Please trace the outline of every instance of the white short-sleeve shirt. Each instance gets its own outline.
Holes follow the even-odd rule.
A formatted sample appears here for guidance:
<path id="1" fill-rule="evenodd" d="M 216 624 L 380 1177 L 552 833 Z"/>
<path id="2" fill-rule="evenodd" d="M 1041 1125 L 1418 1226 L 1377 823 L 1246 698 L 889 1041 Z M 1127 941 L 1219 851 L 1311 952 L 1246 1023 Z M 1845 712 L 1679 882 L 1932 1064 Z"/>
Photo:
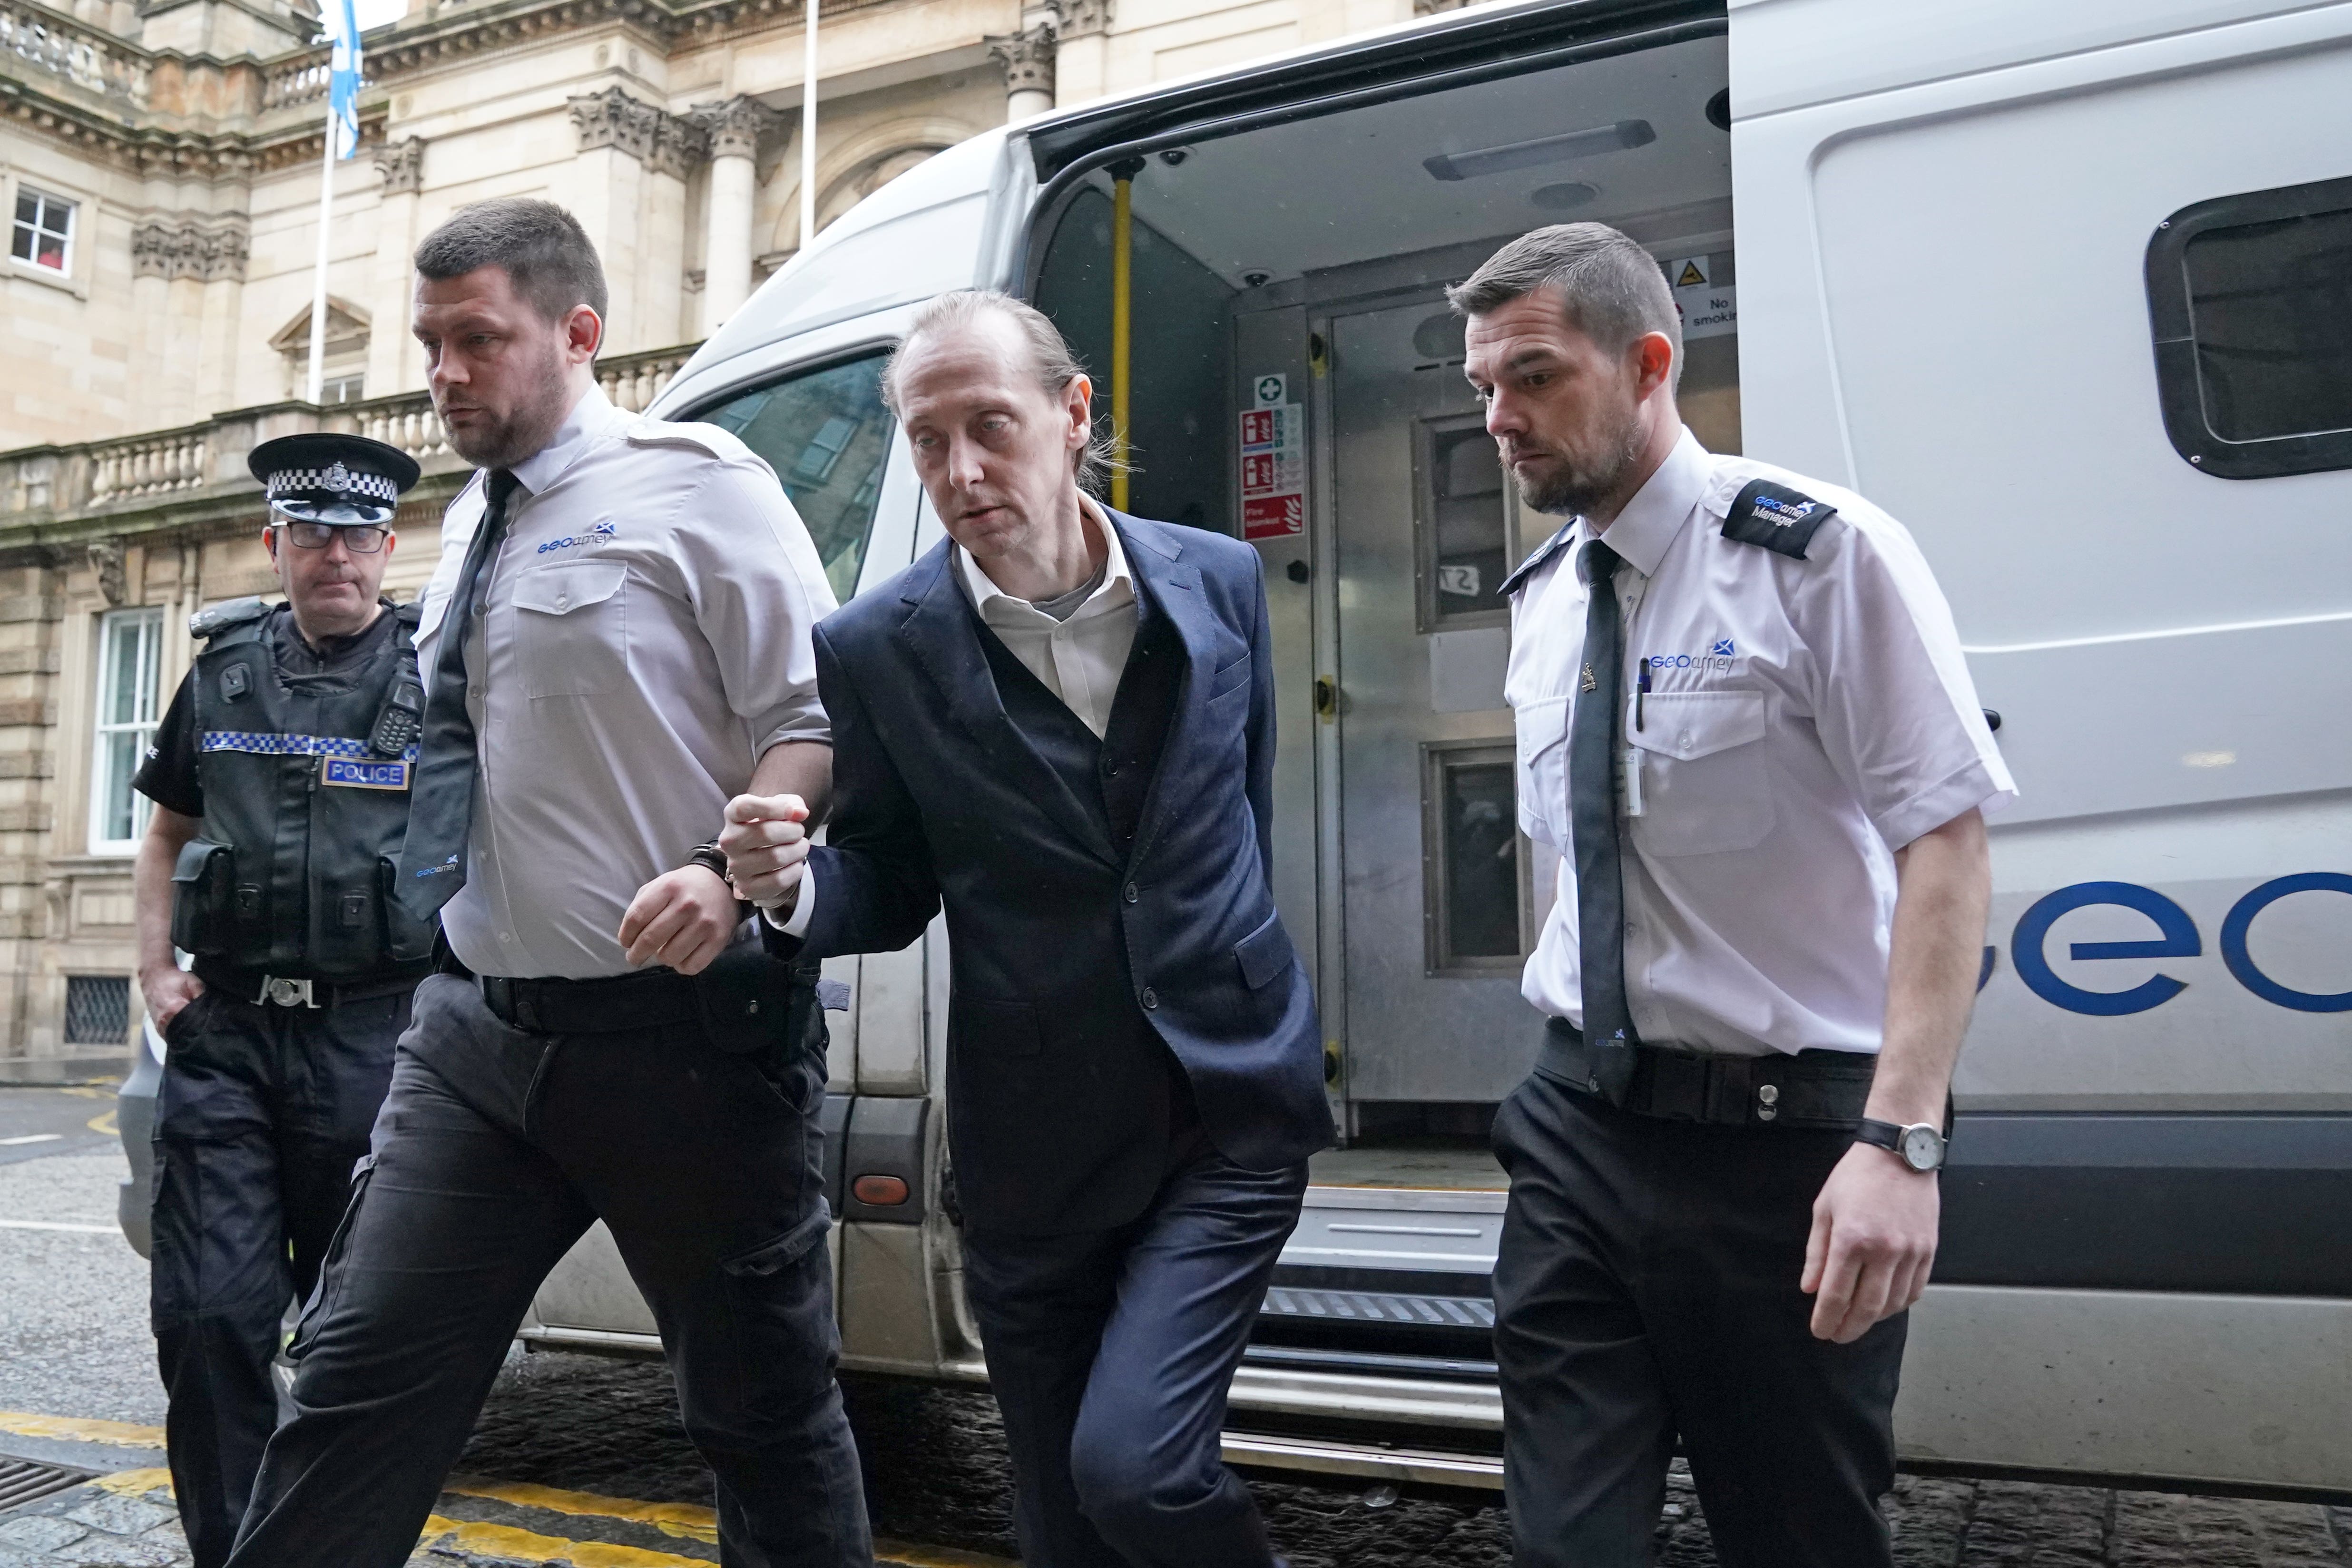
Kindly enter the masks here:
<path id="1" fill-rule="evenodd" d="M 637 890 L 719 834 L 727 800 L 749 788 L 758 758 L 778 742 L 831 739 L 817 690 L 811 628 L 836 605 L 814 544 L 768 464 L 734 436 L 711 425 L 662 422 L 626 414 L 591 387 L 548 445 L 512 469 L 520 482 L 466 652 L 478 757 L 466 883 L 442 910 L 443 928 L 457 958 L 479 974 L 590 979 L 629 972 L 616 930 Z M 418 660 L 431 679 L 445 613 L 487 498 L 478 474 L 446 511 L 439 566 L 422 601 Z"/>
<path id="2" fill-rule="evenodd" d="M 1622 705 L 1621 795 L 1626 981 L 1635 1030 L 1645 1043 L 1733 1056 L 1823 1048 L 1874 1053 L 1882 1041 L 1896 849 L 1973 807 L 1997 810 L 2017 793 L 1979 704 L 1948 605 L 1909 533 L 1862 497 L 1741 458 L 1709 455 L 1688 432 L 1601 538 L 1626 562 L 1614 577 L 1625 641 Z M 1588 589 L 1580 571 L 1590 525 L 1578 519 L 1531 558 L 1512 595 L 1513 643 L 1506 685 L 1517 728 L 1520 826 L 1561 855 L 1557 896 L 1522 982 L 1535 1006 L 1580 1026 L 1580 941 L 1569 795 L 1568 739 L 1582 665 Z M 1726 521 L 1745 486 L 1760 479 L 1820 503 L 1795 521 L 1811 529 L 1801 556 L 1726 535 Z M 1792 543 L 1769 512 L 1745 529 Z"/>

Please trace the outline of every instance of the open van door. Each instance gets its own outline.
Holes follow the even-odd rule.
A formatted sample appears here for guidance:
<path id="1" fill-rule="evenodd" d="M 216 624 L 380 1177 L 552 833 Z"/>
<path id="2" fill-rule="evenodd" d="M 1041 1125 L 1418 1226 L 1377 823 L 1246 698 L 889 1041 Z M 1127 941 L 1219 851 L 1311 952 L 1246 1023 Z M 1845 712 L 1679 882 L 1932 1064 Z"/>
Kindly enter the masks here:
<path id="1" fill-rule="evenodd" d="M 1867 494 L 1914 531 L 1951 602 L 1975 679 L 2022 795 L 1994 825 L 1996 897 L 1977 1016 L 1961 1063 L 1938 1285 L 1917 1312 L 1897 1430 L 1914 1458 L 2346 1489 L 2352 1482 L 2352 1260 L 2340 1231 L 2352 1187 L 2352 7 L 2100 0 L 1920 8 L 1855 0 L 1731 0 L 1729 73 L 1747 451 Z"/>

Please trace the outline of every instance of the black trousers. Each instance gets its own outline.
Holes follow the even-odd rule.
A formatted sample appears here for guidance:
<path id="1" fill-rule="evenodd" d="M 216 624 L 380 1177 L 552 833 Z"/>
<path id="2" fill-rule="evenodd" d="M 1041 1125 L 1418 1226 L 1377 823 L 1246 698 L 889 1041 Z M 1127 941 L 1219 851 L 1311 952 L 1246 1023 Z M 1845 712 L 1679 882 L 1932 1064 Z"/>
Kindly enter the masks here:
<path id="1" fill-rule="evenodd" d="M 211 986 L 170 1023 L 155 1131 L 151 1298 L 160 1370 L 167 1393 L 166 1436 L 176 1499 L 195 1568 L 218 1568 L 227 1558 L 278 1411 L 272 1372 L 288 1306 L 311 1290 L 390 1078 L 394 1045 L 409 1018 L 409 991 L 320 1009 L 259 1005 Z"/>
<path id="2" fill-rule="evenodd" d="M 490 1013 L 472 981 L 439 974 L 422 984 L 361 1183 L 295 1339 L 294 1417 L 271 1438 L 232 1562 L 238 1568 L 391 1568 L 406 1561 L 541 1280 L 595 1218 L 604 1218 L 656 1317 L 678 1386 L 683 1425 L 717 1475 L 721 1563 L 744 1568 L 870 1563 L 871 1548 L 856 1454 L 834 1373 L 837 1352 L 815 1114 L 824 1092 L 821 1046 L 770 1067 L 714 1048 L 698 1024 L 560 1037 L 509 1028 Z"/>
<path id="3" fill-rule="evenodd" d="M 1511 1181 L 1494 1282 L 1496 1348 L 1506 1420 L 1506 1484 L 1518 1568 L 1629 1568 L 1648 1563 L 1675 1436 L 1684 1444 L 1719 1561 L 1727 1568 L 1868 1568 L 1891 1563 L 1889 1537 L 1877 1503 L 1895 1479 L 1891 1418 L 1907 1321 L 1896 1316 L 1843 1347 L 1814 1339 L 1808 1327 L 1813 1300 L 1798 1289 L 1813 1200 L 1852 1141 L 1846 1132 L 1717 1126 L 1636 1116 L 1537 1072 L 1503 1104 L 1495 1125 L 1494 1147 Z"/>
<path id="4" fill-rule="evenodd" d="M 1006 1429 L 1015 1482 L 1014 1526 L 1026 1568 L 1265 1568 L 1274 1561 L 1254 1499 L 1221 1458 L 1220 1437 L 1229 1389 L 1280 1252 L 1299 1217 L 1307 1168 L 1257 1173 L 1232 1164 L 1195 1133 L 1142 1216 L 1116 1228 L 1041 1237 L 968 1232 L 964 1239 L 966 1281 Z"/>

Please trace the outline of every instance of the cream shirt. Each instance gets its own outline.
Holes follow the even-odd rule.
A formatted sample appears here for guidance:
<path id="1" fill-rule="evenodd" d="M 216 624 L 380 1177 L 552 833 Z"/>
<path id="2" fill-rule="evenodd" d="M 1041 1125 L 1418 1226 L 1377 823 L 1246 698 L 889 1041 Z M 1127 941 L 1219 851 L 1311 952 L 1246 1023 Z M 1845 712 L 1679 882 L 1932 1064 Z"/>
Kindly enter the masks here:
<path id="1" fill-rule="evenodd" d="M 1972 807 L 1996 810 L 2017 793 L 1977 700 L 1948 605 L 1908 532 L 1861 496 L 1740 458 L 1710 455 L 1688 433 L 1601 537 L 1626 563 L 1614 576 L 1625 640 L 1622 689 L 1590 698 L 1621 704 L 1625 975 L 1632 1015 L 1643 1042 L 1727 1055 L 1760 1055 L 1817 1047 L 1874 1053 L 1881 1045 L 1895 878 L 1892 852 Z M 1580 574 L 1589 528 L 1580 520 L 1550 541 L 1512 597 L 1513 641 L 1505 689 L 1517 725 L 1520 826 L 1560 854 L 1557 895 L 1523 980 L 1523 994 L 1540 1010 L 1581 1024 L 1578 915 L 1567 759 L 1590 591 Z M 1765 478 L 1835 508 L 1800 558 L 1725 537 L 1724 521 L 1740 489 Z M 1650 685 L 1635 713 L 1633 697 L 1646 667 Z"/>
<path id="2" fill-rule="evenodd" d="M 769 466 L 734 436 L 709 425 L 664 423 L 622 413 L 592 387 L 544 449 L 514 468 L 520 483 L 466 655 L 478 753 L 466 883 L 443 910 L 443 926 L 457 957 L 478 973 L 502 976 L 588 978 L 629 971 L 615 931 L 642 885 L 686 863 L 690 848 L 717 836 L 728 799 L 748 789 L 758 757 L 779 742 L 831 739 L 817 691 L 811 628 L 836 605 L 814 545 Z M 421 605 L 419 667 L 433 669 L 441 622 L 486 499 L 479 475 L 447 509 L 437 570 Z"/>
<path id="3" fill-rule="evenodd" d="M 961 585 L 982 619 L 1011 653 L 1099 738 L 1105 735 L 1113 702 L 1137 635 L 1139 617 L 1133 579 L 1117 531 L 1093 501 L 1082 496 L 1080 504 L 1108 543 L 1102 584 L 1064 620 L 1058 621 L 1028 601 L 1007 595 L 958 544 L 949 546 Z M 813 870 L 804 864 L 792 913 L 778 925 L 786 935 L 802 936 L 813 916 L 816 894 Z"/>

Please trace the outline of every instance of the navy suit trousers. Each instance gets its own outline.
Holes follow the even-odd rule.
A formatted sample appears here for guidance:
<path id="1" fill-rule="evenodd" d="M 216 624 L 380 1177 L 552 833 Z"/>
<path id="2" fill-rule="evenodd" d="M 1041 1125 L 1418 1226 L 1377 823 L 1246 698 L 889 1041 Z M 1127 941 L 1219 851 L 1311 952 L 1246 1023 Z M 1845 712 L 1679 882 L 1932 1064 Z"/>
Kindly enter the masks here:
<path id="1" fill-rule="evenodd" d="M 967 1288 L 982 1331 L 993 1390 L 1003 1414 L 1016 1484 L 1015 1527 L 1025 1568 L 1265 1568 L 1275 1562 L 1253 1499 L 1220 1457 L 1227 1393 L 1280 1252 L 1298 1220 L 1307 1173 L 1305 1164 L 1265 1173 L 1234 1166 L 1196 1132 L 1181 1141 L 1169 1173 L 1142 1215 L 1117 1227 L 1045 1236 L 968 1233 L 964 1241 Z"/>

